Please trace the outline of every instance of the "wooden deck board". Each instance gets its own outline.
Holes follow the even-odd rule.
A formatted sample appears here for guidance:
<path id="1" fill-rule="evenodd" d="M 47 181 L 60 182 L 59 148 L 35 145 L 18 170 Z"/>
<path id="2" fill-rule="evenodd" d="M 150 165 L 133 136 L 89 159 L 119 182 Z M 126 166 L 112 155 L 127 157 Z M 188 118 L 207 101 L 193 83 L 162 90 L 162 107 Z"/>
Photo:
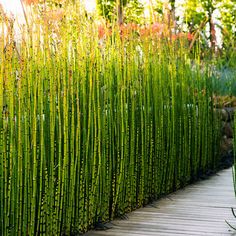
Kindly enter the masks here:
<path id="1" fill-rule="evenodd" d="M 196 235 L 200 236 L 205 235 L 209 236 L 230 235 L 236 236 L 235 232 L 229 228 L 225 221 L 226 220 L 236 226 L 236 221 L 231 212 L 231 207 L 236 208 L 236 202 L 233 189 L 232 174 L 232 169 L 227 169 L 208 179 L 196 183 L 167 196 L 143 208 L 137 210 L 128 214 L 128 220 L 114 220 L 112 223 L 112 228 L 105 231 L 91 231 L 84 235 L 87 236 L 94 236 L 98 235 L 109 236 L 159 236 L 174 235 L 178 236 L 182 235 L 187 236 Z"/>

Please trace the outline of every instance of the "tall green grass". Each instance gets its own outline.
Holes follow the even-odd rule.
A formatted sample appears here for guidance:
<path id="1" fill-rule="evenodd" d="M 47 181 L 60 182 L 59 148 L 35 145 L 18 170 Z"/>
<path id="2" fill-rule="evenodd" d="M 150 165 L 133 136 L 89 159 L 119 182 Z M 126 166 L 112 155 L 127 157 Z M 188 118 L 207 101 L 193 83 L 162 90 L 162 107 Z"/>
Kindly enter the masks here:
<path id="1" fill-rule="evenodd" d="M 9 42 L 10 38 L 0 41 L 0 108 L 0 232 L 4 235 L 69 235 L 76 232 L 84 232 L 100 221 L 106 221 L 142 206 L 155 199 L 187 184 L 218 165 L 219 127 L 213 103 L 211 72 L 206 69 L 202 72 L 199 65 L 193 71 L 189 60 L 185 41 L 172 42 L 154 36 L 140 37 L 133 31 L 125 38 L 120 37 L 119 29 L 114 26 L 112 35 L 106 38 L 101 46 L 97 27 L 93 22 L 82 20 L 71 11 L 72 17 L 63 18 L 57 25 L 41 24 L 40 28 L 32 25 L 30 29 L 26 29 L 16 51 L 15 44 Z M 196 65 L 200 64 L 196 53 Z"/>

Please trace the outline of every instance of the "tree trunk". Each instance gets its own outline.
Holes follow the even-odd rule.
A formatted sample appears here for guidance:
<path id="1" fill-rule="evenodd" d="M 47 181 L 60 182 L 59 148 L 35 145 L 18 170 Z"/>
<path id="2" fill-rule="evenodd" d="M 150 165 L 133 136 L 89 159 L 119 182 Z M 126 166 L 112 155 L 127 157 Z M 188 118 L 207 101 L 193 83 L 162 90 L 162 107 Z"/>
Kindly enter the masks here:
<path id="1" fill-rule="evenodd" d="M 216 34 L 215 25 L 212 18 L 212 14 L 209 14 L 209 18 L 210 34 L 210 43 L 212 51 L 215 52 L 216 48 Z"/>
<path id="2" fill-rule="evenodd" d="M 117 0 L 117 15 L 118 19 L 116 20 L 118 20 L 118 24 L 121 25 L 123 24 L 123 6 L 122 2 L 124 1 L 120 0 Z"/>
<path id="3" fill-rule="evenodd" d="M 171 10 L 170 12 L 171 16 L 171 20 L 173 24 L 174 28 L 174 32 L 176 33 L 177 28 L 175 14 L 175 4 L 176 0 L 170 0 Z"/>

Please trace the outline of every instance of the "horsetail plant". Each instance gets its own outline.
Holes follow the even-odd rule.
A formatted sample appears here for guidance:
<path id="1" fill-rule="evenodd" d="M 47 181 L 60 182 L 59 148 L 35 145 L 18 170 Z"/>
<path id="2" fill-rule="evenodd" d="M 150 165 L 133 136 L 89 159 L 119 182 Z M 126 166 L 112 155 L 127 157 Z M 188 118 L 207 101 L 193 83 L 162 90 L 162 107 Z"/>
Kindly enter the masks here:
<path id="1" fill-rule="evenodd" d="M 152 34 L 145 34 L 145 29 L 121 29 L 115 24 L 105 31 L 109 32 L 102 39 L 99 35 L 99 25 L 79 15 L 82 11 L 68 4 L 64 15 L 70 14 L 54 23 L 45 19 L 28 22 L 29 28 L 22 32 L 22 38 L 17 44 L 17 49 L 11 38 L 3 36 L 0 42 L 0 108 L 0 232 L 4 235 L 67 235 L 85 232 L 100 221 L 104 222 L 140 207 L 157 198 L 189 183 L 210 168 L 215 168 L 218 163 L 215 153 L 218 143 L 218 132 L 214 128 L 218 121 L 214 113 L 212 81 L 209 70 L 201 71 L 197 53 L 196 60 L 197 67 L 193 69 L 189 59 L 189 54 L 186 48 L 188 41 L 184 39 L 172 40 Z"/>

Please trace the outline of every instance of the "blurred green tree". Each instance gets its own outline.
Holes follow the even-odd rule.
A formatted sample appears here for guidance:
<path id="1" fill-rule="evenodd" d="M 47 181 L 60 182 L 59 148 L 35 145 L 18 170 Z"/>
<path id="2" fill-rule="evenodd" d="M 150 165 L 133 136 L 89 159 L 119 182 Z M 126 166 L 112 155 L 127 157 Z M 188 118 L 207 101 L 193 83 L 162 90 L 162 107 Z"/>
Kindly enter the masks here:
<path id="1" fill-rule="evenodd" d="M 119 24 L 122 24 L 123 22 L 123 10 L 124 8 L 130 0 L 97 0 L 97 3 L 98 9 L 101 15 L 102 15 L 108 19 L 111 20 L 115 15 L 117 18 L 117 20 Z"/>

